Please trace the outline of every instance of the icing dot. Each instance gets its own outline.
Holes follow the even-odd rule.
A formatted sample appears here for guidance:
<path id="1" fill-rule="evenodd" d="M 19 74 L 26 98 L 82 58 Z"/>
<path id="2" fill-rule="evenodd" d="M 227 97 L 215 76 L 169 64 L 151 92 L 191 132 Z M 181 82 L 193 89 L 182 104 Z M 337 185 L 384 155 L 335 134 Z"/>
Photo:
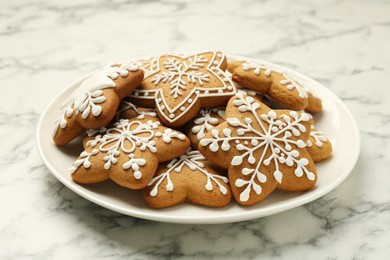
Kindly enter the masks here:
<path id="1" fill-rule="evenodd" d="M 209 94 L 209 91 L 207 90 L 203 93 L 205 94 Z"/>
<path id="2" fill-rule="evenodd" d="M 159 103 L 163 100 L 160 98 L 158 98 L 157 101 Z"/>
<path id="3" fill-rule="evenodd" d="M 222 73 L 223 72 L 219 71 L 218 70 L 217 75 L 221 76 L 219 75 L 222 75 Z"/>
<path id="4" fill-rule="evenodd" d="M 225 82 L 229 81 L 229 78 L 225 78 L 223 79 Z"/>
<path id="5" fill-rule="evenodd" d="M 141 178 L 142 177 L 142 173 L 139 171 L 135 171 L 134 174 L 135 179 L 137 179 L 137 180 Z"/>
<path id="6" fill-rule="evenodd" d="M 186 108 L 183 106 L 181 107 L 180 108 L 181 111 L 185 111 Z"/>
<path id="7" fill-rule="evenodd" d="M 195 94 L 199 94 L 200 93 L 198 89 L 195 93 Z"/>
<path id="8" fill-rule="evenodd" d="M 218 65 L 219 63 L 216 59 L 214 62 L 215 65 Z"/>
<path id="9" fill-rule="evenodd" d="M 162 109 L 160 110 L 164 110 L 165 108 L 165 106 L 163 104 L 160 108 Z"/>
<path id="10" fill-rule="evenodd" d="M 170 114 L 169 117 L 170 118 L 172 119 L 176 116 L 174 114 Z"/>
<path id="11" fill-rule="evenodd" d="M 193 101 L 191 98 L 187 100 L 188 103 L 192 103 Z"/>
<path id="12" fill-rule="evenodd" d="M 222 56 L 221 52 L 220 54 L 219 52 L 217 55 L 218 58 L 221 58 Z"/>
<path id="13" fill-rule="evenodd" d="M 223 93 L 223 91 L 224 90 L 220 89 L 219 88 L 218 93 Z"/>
<path id="14" fill-rule="evenodd" d="M 227 88 L 228 90 L 232 90 L 233 89 L 232 86 L 228 86 Z"/>
<path id="15" fill-rule="evenodd" d="M 248 145 L 248 141 L 244 141 L 244 144 L 247 145 Z"/>
<path id="16" fill-rule="evenodd" d="M 216 69 L 215 66 L 211 66 L 210 68 L 211 70 L 215 70 Z"/>
<path id="17" fill-rule="evenodd" d="M 238 144 L 241 142 L 238 140 L 236 140 L 235 143 Z"/>

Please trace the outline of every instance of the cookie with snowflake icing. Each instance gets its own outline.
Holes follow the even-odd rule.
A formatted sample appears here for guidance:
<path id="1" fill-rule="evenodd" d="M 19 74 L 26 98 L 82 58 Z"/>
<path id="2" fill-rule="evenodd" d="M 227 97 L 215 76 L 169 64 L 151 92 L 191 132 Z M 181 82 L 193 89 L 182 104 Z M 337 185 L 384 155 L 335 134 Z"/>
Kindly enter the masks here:
<path id="1" fill-rule="evenodd" d="M 226 110 L 226 121 L 215 128 L 202 139 L 199 144 L 199 150 L 210 161 L 220 166 L 228 169 L 228 175 L 232 191 L 235 198 L 241 205 L 253 205 L 264 199 L 276 188 L 287 191 L 304 191 L 312 188 L 315 184 L 317 179 L 315 165 L 305 148 L 310 132 L 310 114 L 288 110 L 272 110 L 261 102 L 249 96 L 239 93 L 229 101 Z"/>
<path id="2" fill-rule="evenodd" d="M 195 149 L 197 149 L 199 141 L 209 132 L 225 120 L 225 107 L 218 107 L 216 108 L 203 108 L 199 111 L 197 116 L 196 116 L 189 122 L 185 125 L 186 133 L 187 137 L 191 140 L 191 146 Z"/>
<path id="3" fill-rule="evenodd" d="M 307 147 L 306 149 L 315 163 L 317 163 L 323 161 L 327 159 L 331 156 L 332 152 L 332 144 L 324 134 L 324 133 L 316 129 L 314 125 L 314 120 L 312 126 L 311 124 L 311 129 L 309 138 L 306 143 Z"/>
<path id="4" fill-rule="evenodd" d="M 216 107 L 225 105 L 231 96 L 233 96 L 236 92 L 235 86 L 231 80 L 226 74 L 227 63 L 225 55 L 221 52 L 217 51 L 210 51 L 187 56 L 172 54 L 168 54 L 157 57 L 157 66 L 150 66 L 151 70 L 145 78 L 140 86 L 131 94 L 132 102 L 140 106 L 155 107 L 159 117 L 163 124 L 172 127 L 178 127 L 182 126 L 198 113 L 201 107 Z"/>
<path id="5" fill-rule="evenodd" d="M 318 113 L 322 110 L 321 100 L 309 92 L 304 85 L 286 73 L 275 69 L 272 69 L 267 65 L 251 61 L 234 61 L 229 64 L 230 68 L 229 69 L 233 75 L 233 80 L 245 88 L 251 89 L 265 94 L 277 102 L 282 104 L 287 108 L 297 110 L 303 110 L 308 108 L 308 112 Z"/>
<path id="6" fill-rule="evenodd" d="M 222 170 L 209 162 L 205 158 L 198 150 L 194 150 L 190 148 L 187 152 L 179 157 L 172 160 L 168 163 L 160 164 L 155 176 L 143 190 L 144 199 L 148 205 L 154 208 L 164 208 L 169 207 L 187 202 L 194 204 L 217 208 L 226 206 L 231 201 L 232 195 L 228 182 L 228 178 L 221 174 Z"/>
<path id="7" fill-rule="evenodd" d="M 190 145 L 188 138 L 183 134 L 175 130 L 163 126 L 157 118 L 151 119 L 147 116 L 140 120 L 137 116 L 129 119 L 120 119 L 109 128 L 90 136 L 85 137 L 84 142 L 84 150 L 73 164 L 70 170 L 72 178 L 75 182 L 82 184 L 96 183 L 110 179 L 122 186 L 132 189 L 141 189 L 147 185 L 154 175 L 159 163 L 170 160 L 185 153 Z"/>
<path id="8" fill-rule="evenodd" d="M 109 65 L 97 71 L 81 81 L 69 99 L 65 103 L 60 118 L 56 121 L 53 136 L 54 142 L 58 145 L 65 145 L 82 133 L 84 129 L 97 129 L 109 123 L 114 118 L 121 100 L 137 87 L 143 81 L 143 71 L 133 64 L 115 64 Z"/>

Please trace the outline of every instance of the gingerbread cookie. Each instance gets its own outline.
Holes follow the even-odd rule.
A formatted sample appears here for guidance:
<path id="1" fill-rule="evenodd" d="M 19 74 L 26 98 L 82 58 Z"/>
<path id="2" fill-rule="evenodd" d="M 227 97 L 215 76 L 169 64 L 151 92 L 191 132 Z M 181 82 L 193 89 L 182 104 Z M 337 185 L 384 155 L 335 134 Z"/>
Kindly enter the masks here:
<path id="1" fill-rule="evenodd" d="M 287 191 L 304 191 L 312 188 L 316 183 L 317 179 L 315 165 L 305 148 L 310 132 L 310 114 L 287 110 L 274 111 L 269 108 L 261 102 L 251 97 L 239 93 L 229 101 L 226 110 L 226 121 L 215 128 L 202 139 L 199 144 L 199 150 L 210 161 L 220 166 L 228 169 L 228 175 L 233 195 L 239 204 L 248 206 L 253 205 L 264 199 L 276 188 Z"/>
<path id="2" fill-rule="evenodd" d="M 221 175 L 221 170 L 206 160 L 202 154 L 197 150 L 190 149 L 183 155 L 174 159 L 168 163 L 161 164 L 158 168 L 156 175 L 149 183 L 143 191 L 144 198 L 147 204 L 154 208 L 164 208 L 169 207 L 183 203 L 187 201 L 191 203 L 211 207 L 225 207 L 231 200 L 231 193 L 227 178 Z"/>
<path id="3" fill-rule="evenodd" d="M 328 139 L 323 133 L 323 132 L 316 130 L 314 124 L 312 124 L 309 138 L 306 143 L 307 145 L 307 150 L 314 162 L 317 163 L 323 161 L 327 159 L 331 156 L 332 150 L 332 145 L 330 141 Z"/>
<path id="4" fill-rule="evenodd" d="M 114 117 L 121 100 L 126 96 L 142 82 L 143 78 L 143 71 L 138 69 L 137 65 L 131 64 L 114 64 L 105 67 L 84 79 L 73 93 L 64 106 L 60 119 L 57 121 L 53 136 L 54 142 L 58 145 L 65 145 L 82 133 L 84 129 L 97 129 L 109 123 Z"/>
<path id="5" fill-rule="evenodd" d="M 313 114 L 321 112 L 323 110 L 322 103 L 321 99 L 312 93 L 313 92 L 308 91 L 308 105 L 305 109 L 305 111 Z"/>
<path id="6" fill-rule="evenodd" d="M 148 66 L 154 71 L 149 72 L 138 89 L 131 94 L 132 102 L 138 105 L 149 107 L 155 107 L 159 117 L 163 124 L 172 127 L 179 127 L 183 125 L 196 115 L 202 107 L 217 107 L 226 104 L 230 97 L 234 95 L 236 91 L 234 84 L 226 74 L 227 63 L 225 55 L 221 52 L 214 52 L 210 51 L 187 56 L 172 54 L 168 54 L 157 57 L 157 66 L 152 65 Z"/>
<path id="7" fill-rule="evenodd" d="M 145 78 L 150 76 L 150 74 L 154 73 L 158 68 L 158 57 L 151 56 L 147 56 L 136 60 L 134 61 L 130 61 L 131 63 L 133 62 L 138 66 L 144 71 L 144 76 Z"/>
<path id="8" fill-rule="evenodd" d="M 116 119 L 118 120 L 121 118 L 125 118 L 129 119 L 135 117 L 138 119 L 145 119 L 145 118 L 153 120 L 157 118 L 157 114 L 154 109 L 139 107 L 129 101 L 128 101 L 126 97 L 125 99 L 121 101 L 117 114 Z"/>
<path id="9" fill-rule="evenodd" d="M 170 160 L 183 154 L 189 148 L 190 143 L 187 137 L 183 134 L 175 130 L 162 126 L 158 119 L 151 120 L 148 116 L 143 119 L 134 117 L 130 119 L 119 119 L 113 126 L 94 136 L 87 136 L 84 140 L 84 150 L 72 166 L 70 170 L 74 181 L 81 184 L 95 183 L 110 179 L 122 186 L 132 189 L 141 189 L 147 185 L 154 175 L 159 163 Z"/>
<path id="10" fill-rule="evenodd" d="M 310 96 L 311 105 L 309 105 L 309 93 L 305 87 L 299 82 L 284 72 L 273 69 L 266 65 L 250 61 L 236 61 L 231 63 L 230 68 L 233 74 L 233 80 L 242 86 L 265 94 L 279 103 L 290 109 L 299 110 L 303 110 L 309 107 L 310 112 L 320 112 L 322 109 L 321 101 L 312 94 Z"/>
<path id="11" fill-rule="evenodd" d="M 195 149 L 197 149 L 199 141 L 209 132 L 225 120 L 225 107 L 218 107 L 216 108 L 203 108 L 199 111 L 198 115 L 186 124 L 186 134 L 188 138 L 189 138 L 191 142 L 191 146 Z"/>

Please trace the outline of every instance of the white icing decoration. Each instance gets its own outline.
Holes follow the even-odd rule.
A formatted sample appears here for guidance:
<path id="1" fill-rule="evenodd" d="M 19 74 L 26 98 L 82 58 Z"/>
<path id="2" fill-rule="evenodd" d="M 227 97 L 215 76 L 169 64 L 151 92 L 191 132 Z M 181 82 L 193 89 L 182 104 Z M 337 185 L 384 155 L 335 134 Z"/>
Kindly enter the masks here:
<path id="1" fill-rule="evenodd" d="M 275 168 L 273 175 L 277 182 L 282 183 L 283 179 L 283 172 L 279 169 L 279 164 L 285 164 L 288 166 L 296 165 L 295 174 L 298 178 L 304 175 L 310 180 L 315 180 L 315 175 L 306 168 L 309 162 L 306 158 L 298 159 L 300 151 L 293 149 L 292 145 L 302 148 L 306 146 L 304 142 L 290 137 L 299 136 L 307 130 L 301 122 L 310 120 L 310 116 L 304 112 L 299 115 L 295 111 L 291 111 L 289 115 L 282 115 L 278 118 L 275 111 L 271 110 L 266 114 L 258 115 L 256 110 L 260 108 L 260 104 L 251 97 L 238 93 L 233 103 L 241 113 L 250 112 L 256 120 L 255 124 L 261 128 L 258 130 L 252 127 L 253 122 L 251 118 L 247 117 L 242 122 L 236 118 L 227 118 L 226 120 L 230 126 L 233 126 L 237 135 L 232 137 L 230 128 L 226 128 L 220 131 L 213 129 L 211 133 L 213 138 L 200 140 L 200 145 L 209 147 L 212 152 L 216 152 L 220 149 L 225 151 L 230 149 L 230 141 L 237 141 L 236 149 L 242 153 L 232 158 L 231 165 L 238 166 L 242 164 L 245 158 L 252 167 L 242 169 L 242 175 L 252 174 L 250 180 L 239 179 L 234 183 L 238 187 L 242 187 L 246 186 L 240 195 L 240 201 L 248 201 L 252 189 L 257 194 L 261 194 L 262 190 L 260 184 L 268 181 L 265 175 L 260 172 L 261 165 L 269 166 L 273 161 Z M 263 149 L 261 155 L 258 159 L 254 156 L 254 152 L 261 148 Z M 266 158 L 267 151 L 272 153 Z"/>
<path id="2" fill-rule="evenodd" d="M 106 132 L 107 131 L 106 127 L 102 127 L 98 129 L 89 129 L 86 131 L 88 136 L 90 137 L 95 135 L 98 134 L 102 134 Z"/>
<path id="3" fill-rule="evenodd" d="M 95 155 L 99 152 L 98 149 L 93 149 L 90 153 L 86 151 L 83 151 L 80 155 L 81 158 L 75 161 L 70 169 L 70 173 L 74 173 L 77 169 L 79 167 L 82 165 L 83 165 L 83 167 L 87 169 L 90 168 L 91 164 L 89 160 L 90 158 L 90 157 Z"/>
<path id="4" fill-rule="evenodd" d="M 128 154 L 132 154 L 137 147 L 142 151 L 149 149 L 150 152 L 154 153 L 158 150 L 155 146 L 155 142 L 151 140 L 154 136 L 154 130 L 157 129 L 160 124 L 159 122 L 155 122 L 149 121 L 145 123 L 134 121 L 129 122 L 127 119 L 121 119 L 120 121 L 114 124 L 114 127 L 107 130 L 104 135 L 97 135 L 94 139 L 87 142 L 87 147 L 97 147 L 96 151 L 106 152 L 104 168 L 109 169 L 111 165 L 117 163 L 117 158 L 120 154 L 120 150 Z M 74 171 L 82 164 L 73 164 L 72 169 L 75 167 Z M 128 149 L 125 145 L 125 143 L 130 146 Z M 130 157 L 130 162 L 131 161 L 135 158 Z M 126 168 L 125 163 L 122 167 Z M 142 165 L 139 162 L 138 165 Z"/>
<path id="5" fill-rule="evenodd" d="M 131 61 L 130 63 L 134 63 L 144 71 L 144 77 L 146 78 L 150 76 L 152 74 L 156 72 L 157 69 L 158 71 L 158 66 L 157 61 L 158 63 L 158 57 L 145 57 L 135 61 Z"/>
<path id="6" fill-rule="evenodd" d="M 328 140 L 324 134 L 322 133 L 324 132 L 318 131 L 316 130 L 312 124 L 311 128 L 310 137 L 312 137 L 314 139 L 316 147 L 322 147 L 324 142 L 328 142 Z M 313 145 L 310 139 L 308 140 L 307 140 L 306 144 L 308 147 L 312 147 Z"/>
<path id="7" fill-rule="evenodd" d="M 247 61 L 242 64 L 242 69 L 246 71 L 254 70 L 253 71 L 253 73 L 260 76 L 261 70 L 264 70 L 264 75 L 268 78 L 271 74 L 271 72 L 275 72 L 282 75 L 285 78 L 279 81 L 279 83 L 285 86 L 289 90 L 297 89 L 299 97 L 303 98 L 307 98 L 308 96 L 308 92 L 303 85 L 299 83 L 291 77 L 285 73 L 281 71 L 276 70 L 272 70 L 266 65 L 255 62 L 249 61 Z"/>
<path id="8" fill-rule="evenodd" d="M 242 64 L 242 68 L 244 71 L 255 70 L 253 71 L 256 75 L 260 75 L 262 69 L 263 71 L 264 69 L 264 75 L 268 77 L 269 77 L 272 71 L 271 69 L 266 66 L 265 65 L 254 62 L 250 62 L 248 61 Z"/>
<path id="9" fill-rule="evenodd" d="M 143 166 L 146 164 L 146 160 L 141 158 L 137 159 L 133 153 L 132 152 L 129 156 L 130 160 L 127 162 L 123 164 L 123 169 L 128 170 L 126 169 L 132 168 L 133 172 L 134 171 L 133 175 L 136 179 L 140 179 L 142 178 L 142 174 L 140 171 L 140 167 L 138 166 Z"/>
<path id="10" fill-rule="evenodd" d="M 286 78 L 281 80 L 280 81 L 281 84 L 286 86 L 287 89 L 291 90 L 296 89 L 298 92 L 299 97 L 304 98 L 308 98 L 308 93 L 306 89 L 300 84 L 292 78 L 286 74 L 285 73 L 281 74 Z"/>
<path id="11" fill-rule="evenodd" d="M 219 52 L 210 52 L 213 54 L 211 59 L 205 59 L 203 53 L 186 57 L 182 55 L 167 54 L 171 56 L 163 65 L 163 68 L 160 68 L 159 60 L 164 56 L 158 57 L 155 67 L 151 73 L 145 76 L 145 80 L 150 78 L 152 83 L 157 85 L 163 82 L 169 82 L 170 86 L 166 89 L 158 88 L 151 90 L 137 89 L 129 95 L 133 98 L 141 99 L 156 100 L 156 107 L 164 118 L 170 123 L 174 122 L 180 118 L 189 110 L 194 106 L 199 97 L 210 97 L 214 96 L 218 97 L 235 95 L 236 91 L 234 84 L 219 67 L 220 62 L 224 59 L 224 55 Z M 171 107 L 167 102 L 163 91 L 170 91 L 166 94 L 172 95 L 180 101 L 175 102 L 175 106 Z M 204 82 L 208 82 L 214 79 L 219 83 L 219 86 L 204 88 Z M 188 91 L 187 86 L 187 82 L 196 83 L 197 86 Z M 213 62 L 218 60 L 218 67 L 212 66 Z M 205 67 L 206 72 L 197 70 Z M 184 105 L 185 109 L 181 109 Z"/>
<path id="12" fill-rule="evenodd" d="M 167 128 L 169 129 L 165 129 L 162 133 L 160 132 L 156 132 L 156 137 L 162 137 L 163 142 L 168 143 L 169 143 L 173 140 L 171 139 L 174 138 L 181 140 L 185 140 L 185 135 L 178 132 L 171 130 L 173 129 Z"/>
<path id="13" fill-rule="evenodd" d="M 225 112 L 224 108 L 220 107 L 221 108 L 205 108 L 201 109 L 199 113 L 201 116 L 195 119 L 194 121 L 195 127 L 194 125 L 191 129 L 192 133 L 196 134 L 197 139 L 200 140 L 204 137 L 206 133 L 211 131 L 216 126 L 221 123 L 218 118 L 214 117 L 212 117 L 212 113 L 216 113 L 225 120 Z"/>
<path id="14" fill-rule="evenodd" d="M 53 138 L 55 136 L 59 128 L 63 129 L 67 126 L 67 122 L 66 118 L 70 118 L 72 115 L 74 110 L 73 109 L 71 106 L 67 106 L 62 108 L 62 112 L 60 117 L 59 119 L 55 121 L 55 126 L 54 130 L 52 134 Z"/>
<path id="15" fill-rule="evenodd" d="M 120 119 L 118 122 L 114 123 L 113 127 L 106 130 L 103 128 L 96 130 L 89 130 L 89 136 L 99 133 L 94 139 L 90 140 L 86 143 L 86 146 L 96 148 L 89 154 L 83 151 L 80 156 L 81 158 L 74 163 L 71 168 L 72 174 L 79 167 L 82 165 L 86 168 L 90 167 L 89 159 L 91 156 L 95 156 L 99 151 L 106 153 L 103 159 L 105 162 L 104 169 L 108 170 L 119 161 L 117 158 L 120 154 L 122 152 L 129 155 L 129 160 L 122 165 L 123 169 L 132 169 L 134 178 L 138 179 L 142 178 L 142 173 L 140 170 L 140 166 L 144 166 L 146 164 L 146 160 L 139 158 L 135 158 L 134 151 L 137 149 L 144 151 L 148 150 L 152 153 L 157 153 L 157 148 L 155 142 L 155 137 L 162 137 L 162 141 L 169 144 L 173 138 L 180 140 L 185 140 L 185 135 L 171 129 L 167 127 L 162 133 L 157 130 L 161 124 L 159 121 L 155 121 L 149 120 L 145 122 L 139 121 L 138 120 L 130 121 L 127 119 Z"/>
<path id="16" fill-rule="evenodd" d="M 83 119 L 85 119 L 91 114 L 96 117 L 100 115 L 102 111 L 100 104 L 104 103 L 106 99 L 103 95 L 103 90 L 109 88 L 115 88 L 116 84 L 113 80 L 117 79 L 119 76 L 124 77 L 128 76 L 128 72 L 138 70 L 138 66 L 125 63 L 121 65 L 117 64 L 113 64 L 105 67 L 84 80 L 80 84 L 72 94 L 70 99 L 67 100 L 62 113 L 60 119 L 55 122 L 55 128 L 53 136 L 57 133 L 59 127 L 63 129 L 67 126 L 67 121 L 65 117 L 70 118 L 74 112 L 77 116 L 80 112 Z"/>
<path id="17" fill-rule="evenodd" d="M 149 109 L 145 111 L 139 110 L 137 106 L 132 103 L 122 99 L 121 104 L 124 105 L 122 109 L 118 111 L 116 117 L 118 121 L 119 119 L 121 114 L 126 111 L 131 110 L 135 112 L 137 116 L 137 119 L 144 119 L 146 115 L 147 116 L 153 117 L 157 117 L 157 113 L 152 109 Z"/>
<path id="18" fill-rule="evenodd" d="M 158 189 L 162 182 L 166 179 L 167 183 L 165 187 L 166 191 L 174 191 L 174 185 L 171 179 L 170 174 L 174 172 L 180 174 L 184 166 L 186 166 L 192 170 L 203 174 L 207 177 L 207 181 L 204 187 L 208 191 L 213 191 L 213 182 L 218 186 L 219 190 L 223 195 L 227 195 L 227 189 L 218 181 L 222 181 L 228 184 L 228 180 L 226 177 L 208 172 L 205 167 L 204 163 L 202 161 L 206 160 L 204 156 L 197 150 L 193 150 L 190 148 L 186 153 L 178 158 L 172 160 L 167 166 L 168 170 L 165 172 L 155 177 L 149 182 L 148 186 L 154 186 L 150 193 L 150 196 L 154 197 L 158 195 Z"/>
<path id="19" fill-rule="evenodd" d="M 246 95 L 255 97 L 256 96 L 261 96 L 262 94 L 262 93 L 254 91 L 255 90 L 252 90 L 244 88 L 237 88 L 237 92 L 242 94 L 246 94 Z"/>
<path id="20" fill-rule="evenodd" d="M 103 152 L 107 153 L 104 159 L 105 163 L 104 168 L 108 169 L 112 166 L 110 165 L 118 163 L 116 157 L 120 155 L 120 150 L 128 154 L 133 153 L 138 146 L 141 151 L 148 149 L 154 154 L 157 150 L 155 143 L 152 139 L 155 135 L 154 131 L 161 123 L 149 121 L 146 124 L 139 121 L 130 121 L 126 119 L 121 119 L 119 122 L 115 123 L 113 128 L 108 129 L 103 136 L 99 135 L 93 140 L 88 141 L 86 145 L 92 147 L 99 145 L 98 149 Z M 125 142 L 129 147 L 128 149 L 125 144 Z"/>
<path id="21" fill-rule="evenodd" d="M 161 82 L 165 83 L 167 80 L 170 84 L 171 91 L 168 93 L 177 98 L 178 96 L 183 94 L 182 90 L 187 90 L 187 82 L 182 78 L 185 77 L 189 83 L 196 83 L 202 86 L 204 82 L 208 82 L 211 75 L 200 72 L 196 72 L 199 68 L 204 67 L 204 65 L 208 60 L 201 55 L 199 56 L 196 55 L 192 58 L 188 58 L 188 63 L 185 61 L 180 62 L 175 58 L 169 58 L 164 64 L 165 71 L 160 74 L 155 75 L 152 81 L 156 86 Z"/>

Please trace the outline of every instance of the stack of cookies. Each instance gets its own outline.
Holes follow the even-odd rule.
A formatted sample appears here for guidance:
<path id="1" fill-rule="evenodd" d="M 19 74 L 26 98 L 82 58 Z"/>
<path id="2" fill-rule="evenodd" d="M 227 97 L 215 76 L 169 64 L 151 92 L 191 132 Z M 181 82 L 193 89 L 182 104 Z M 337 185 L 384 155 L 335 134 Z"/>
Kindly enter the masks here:
<path id="1" fill-rule="evenodd" d="M 67 101 L 57 122 L 53 137 L 55 143 L 60 146 L 67 144 L 80 135 L 84 135 L 83 144 L 84 150 L 70 168 L 72 179 L 78 184 L 90 184 L 111 180 L 125 188 L 141 190 L 146 203 L 153 208 L 164 208 L 188 202 L 209 207 L 225 207 L 233 199 L 241 205 L 250 206 L 259 203 L 277 188 L 284 191 L 305 191 L 314 187 L 317 181 L 316 164 L 331 156 L 332 146 L 322 132 L 316 130 L 312 115 L 322 111 L 321 100 L 295 79 L 286 73 L 252 61 L 228 61 L 224 53 L 217 51 L 209 51 L 187 56 L 172 54 L 109 65 L 92 74 L 82 81 Z"/>

